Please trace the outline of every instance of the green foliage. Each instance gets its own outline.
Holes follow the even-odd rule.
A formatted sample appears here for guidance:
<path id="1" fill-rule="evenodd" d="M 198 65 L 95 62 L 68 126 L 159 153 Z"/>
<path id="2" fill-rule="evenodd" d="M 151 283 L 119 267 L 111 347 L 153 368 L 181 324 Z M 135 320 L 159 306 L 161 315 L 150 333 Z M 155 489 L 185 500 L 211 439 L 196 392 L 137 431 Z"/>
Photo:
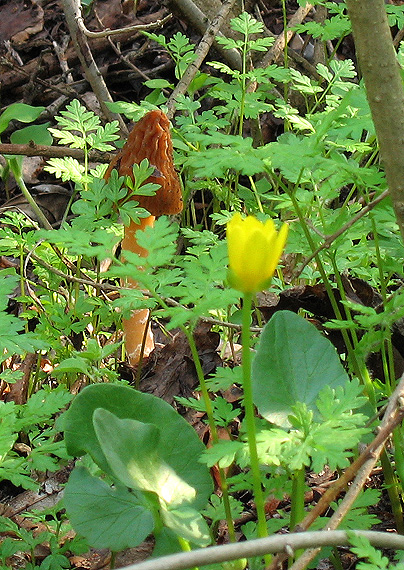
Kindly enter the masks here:
<path id="1" fill-rule="evenodd" d="M 365 561 L 361 561 L 355 566 L 360 570 L 403 570 L 404 566 L 404 563 L 395 564 L 391 564 L 388 558 L 382 555 L 381 551 L 372 546 L 366 537 L 358 535 L 353 532 L 349 533 L 349 539 L 352 546 L 351 549 L 358 557 L 366 559 Z"/>
<path id="2" fill-rule="evenodd" d="M 180 79 L 189 65 L 193 62 L 196 56 L 194 52 L 194 45 L 190 43 L 189 38 L 180 32 L 176 32 L 167 42 L 165 36 L 143 31 L 142 33 L 162 46 L 166 48 L 175 63 L 175 75 L 177 79 Z"/>
<path id="3" fill-rule="evenodd" d="M 306 32 L 315 38 L 320 38 L 323 42 L 341 38 L 347 35 L 351 32 L 351 26 L 350 21 L 347 15 L 339 13 L 330 18 L 326 18 L 324 22 L 320 23 L 312 21 L 295 26 L 295 30 L 300 33 Z"/>
<path id="4" fill-rule="evenodd" d="M 30 105 L 23 103 L 13 103 L 3 111 L 0 116 L 0 134 L 6 130 L 11 120 L 16 120 L 25 123 L 29 123 L 35 121 L 45 109 L 45 107 L 34 107 Z"/>
<path id="5" fill-rule="evenodd" d="M 348 377 L 342 366 L 335 350 L 329 342 L 315 327 L 300 317 L 289 311 L 278 311 L 263 330 L 252 367 L 253 378 L 254 400 L 260 414 L 272 423 L 283 426 L 288 424 L 288 417 L 294 405 L 298 402 L 306 404 L 309 410 L 314 411 L 314 404 L 321 390 L 326 386 L 332 389 L 344 386 L 348 383 Z"/>
<path id="6" fill-rule="evenodd" d="M 37 334 L 29 332 L 25 332 L 21 334 L 24 329 L 24 322 L 20 319 L 6 312 L 7 307 L 8 297 L 16 287 L 18 283 L 18 277 L 14 274 L 5 269 L 0 271 L 0 363 L 4 361 L 13 354 L 23 354 L 30 351 L 35 352 L 36 350 L 46 348 L 46 344 Z"/>
<path id="7" fill-rule="evenodd" d="M 69 482 L 66 490 L 65 501 L 67 511 L 80 532 L 94 545 L 100 543 L 100 533 L 99 520 L 94 518 L 91 510 L 95 504 L 101 508 L 104 499 L 106 503 L 104 529 L 110 525 L 113 530 L 109 536 L 109 547 L 114 550 L 139 544 L 153 529 L 157 536 L 164 526 L 182 538 L 196 545 L 207 545 L 210 541 L 208 529 L 198 510 L 204 506 L 211 492 L 211 482 L 207 468 L 196 462 L 204 447 L 189 424 L 162 400 L 123 386 L 103 384 L 88 387 L 77 397 L 63 419 L 63 424 L 67 449 L 76 456 L 89 453 L 98 466 L 112 479 L 114 489 L 90 474 L 82 467 Z M 125 487 L 133 489 L 130 502 L 125 500 L 126 492 Z M 88 508 L 83 511 L 83 500 Z"/>
<path id="8" fill-rule="evenodd" d="M 22 373 L 4 367 L 10 356 L 45 350 L 53 366 L 51 381 L 61 383 L 57 390 L 36 390 L 49 379 L 38 367 L 30 384 L 30 397 L 24 407 L 4 402 L 0 407 L 0 477 L 28 488 L 37 487 L 30 471 L 54 470 L 67 455 L 84 456 L 73 471 L 66 489 L 66 509 L 75 529 L 94 547 L 118 550 L 137 545 L 153 532 L 156 555 L 179 551 L 179 541 L 202 547 L 213 541 L 219 520 L 242 515 L 244 498 L 254 487 L 242 402 L 228 403 L 226 390 L 242 384 L 242 366 L 220 368 L 205 380 L 212 399 L 177 398 L 179 404 L 212 416 L 207 419 L 232 437 L 205 448 L 189 425 L 165 402 L 120 385 L 117 369 L 120 343 L 115 332 L 133 309 L 149 307 L 167 330 L 182 327 L 191 332 L 200 319 L 212 317 L 225 345 L 239 342 L 238 331 L 227 330 L 222 321 L 237 321 L 241 304 L 238 294 L 227 286 L 227 252 L 222 229 L 236 210 L 291 222 L 286 269 L 292 284 L 325 284 L 338 289 L 344 313 L 325 323 L 327 331 L 337 327 L 352 342 L 343 351 L 344 368 L 332 344 L 306 320 L 290 312 L 276 312 L 261 334 L 253 362 L 254 402 L 261 417 L 256 419 L 256 444 L 264 495 L 283 499 L 285 492 L 293 495 L 292 480 L 309 468 L 318 474 L 323 468 L 344 469 L 368 431 L 363 389 L 352 373 L 354 361 L 364 366 L 369 353 L 381 349 L 387 371 L 392 326 L 402 317 L 402 246 L 390 201 L 385 200 L 353 224 L 363 206 L 386 189 L 366 95 L 350 60 L 334 60 L 316 67 L 320 80 L 274 64 L 263 69 L 250 64 L 273 44 L 272 38 L 264 37 L 262 24 L 244 12 L 230 23 L 238 39 L 218 38 L 220 44 L 241 54 L 242 70 L 235 70 L 220 61 L 209 63 L 213 74 L 198 73 L 185 95 L 178 97 L 173 127 L 175 162 L 181 171 L 188 208 L 181 219 L 158 218 L 154 227 L 137 232 L 138 243 L 149 252 L 146 258 L 124 251 L 124 260 L 115 256 L 125 226 L 149 215 L 137 204 L 136 195 L 153 195 L 158 186 L 146 182 L 154 169 L 145 161 L 133 167 L 133 179 L 120 177 L 115 170 L 105 182 L 106 164 L 89 169 L 89 150 L 110 151 L 117 138 L 118 123 L 104 124 L 77 101 L 72 101 L 43 139 L 45 125 L 32 125 L 10 136 L 13 142 L 51 142 L 50 132 L 59 143 L 84 150 L 84 163 L 70 157 L 49 160 L 47 171 L 74 185 L 70 217 L 65 215 L 58 230 L 36 230 L 20 213 L 3 214 L 0 230 L 0 254 L 15 256 L 20 264 L 19 274 L 0 270 L 0 359 L 3 366 L 2 381 L 15 381 Z M 67 567 L 66 550 L 82 547 L 62 538 L 57 526 L 38 538 L 1 520 L 0 528 L 17 534 L 2 541 L 2 563 L 17 549 L 31 554 L 36 545 L 48 540 L 52 553 L 42 564 L 43 568 Z M 119 102 L 108 104 L 109 108 L 137 121 L 146 111 L 163 106 L 173 85 L 166 79 L 154 79 L 145 83 L 150 92 L 141 103 Z M 297 29 L 325 41 L 342 38 L 350 29 L 344 3 L 325 2 L 330 16 L 324 23 L 310 22 Z M 174 62 L 176 79 L 180 79 L 195 56 L 194 45 L 180 32 L 168 39 L 161 35 L 144 33 L 167 50 Z M 382 291 L 383 303 L 377 308 L 349 302 L 340 277 L 345 271 Z M 368 488 L 345 519 L 345 528 L 368 528 L 377 521 L 366 510 L 379 499 L 376 492 Z M 67 448 L 55 438 L 54 417 L 71 399 L 63 385 L 72 386 L 78 379 L 96 383 L 81 392 L 59 424 L 64 431 Z M 249 126 L 260 123 L 262 113 L 269 113 L 284 124 L 284 134 L 264 144 Z M 42 109 L 16 104 L 0 115 L 0 134 L 14 118 L 29 123 L 37 119 Z M 229 468 L 230 497 L 211 495 L 212 485 L 207 467 Z M 369 560 L 361 568 L 388 568 L 388 562 L 364 541 L 355 543 L 356 553 Z M 20 318 L 6 312 L 7 300 L 20 285 L 22 310 Z M 289 515 L 281 511 L 267 523 L 270 533 L 290 524 Z M 390 25 L 403 25 L 401 6 L 387 6 Z M 317 251 L 316 260 L 307 264 L 296 282 L 292 267 Z M 271 294 L 286 289 L 281 269 L 272 282 Z M 29 251 L 34 274 L 27 289 L 25 260 Z M 242 528 L 246 539 L 257 535 L 256 523 L 252 522 Z M 15 445 L 21 437 L 31 449 L 26 457 Z M 135 279 L 140 289 L 121 288 L 121 280 Z M 9 158 L 9 167 L 20 173 L 19 159 Z M 393 388 L 378 384 L 381 399 Z M 25 319 L 35 319 L 35 332 L 29 332 Z M 287 97 L 290 92 L 298 93 L 296 108 Z M 111 287 L 119 291 L 119 297 L 109 298 Z M 261 562 L 255 559 L 249 566 L 259 569 Z M 237 417 L 242 420 L 240 433 L 236 433 Z"/>
<path id="9" fill-rule="evenodd" d="M 45 389 L 37 392 L 31 396 L 26 404 L 17 405 L 12 402 L 0 402 L 0 479 L 11 481 L 14 485 L 29 489 L 38 489 L 39 483 L 31 476 L 34 470 L 42 472 L 53 472 L 59 468 L 59 462 L 57 458 L 64 459 L 68 457 L 63 443 L 56 439 L 57 432 L 55 428 L 50 426 L 54 423 L 53 417 L 69 403 L 72 398 L 71 394 L 61 386 L 54 390 Z M 27 455 L 18 452 L 15 444 L 22 435 Z"/>
<path id="10" fill-rule="evenodd" d="M 120 138 L 117 134 L 118 126 L 118 122 L 114 121 L 103 127 L 98 116 L 89 111 L 76 100 L 74 100 L 66 107 L 66 111 L 61 111 L 60 115 L 56 118 L 59 129 L 51 128 L 49 130 L 54 137 L 58 139 L 60 143 L 75 148 L 83 149 L 88 148 L 93 148 L 102 151 L 112 151 L 114 147 L 108 143 Z"/>
<path id="11" fill-rule="evenodd" d="M 24 513 L 24 517 L 33 523 L 37 522 L 47 527 L 47 531 L 42 531 L 34 537 L 30 532 L 10 519 L 2 516 L 0 518 L 0 532 L 7 533 L 7 537 L 1 541 L 0 557 L 2 570 L 10 567 L 7 563 L 9 558 L 18 552 L 25 553 L 31 557 L 32 568 L 36 567 L 45 570 L 58 570 L 62 568 L 70 568 L 70 562 L 67 555 L 71 553 L 79 555 L 87 551 L 88 546 L 80 536 L 71 537 L 71 526 L 59 504 L 55 508 L 43 510 L 40 514 L 33 511 Z M 52 551 L 38 567 L 35 563 L 35 547 L 46 542 Z"/>
<path id="12" fill-rule="evenodd" d="M 142 494 L 118 484 L 113 487 L 101 479 L 93 476 L 83 466 L 77 466 L 70 477 L 65 493 L 65 501 L 68 507 L 68 515 L 75 530 L 85 536 L 89 544 L 95 548 L 109 548 L 114 551 L 118 551 L 137 546 L 152 532 L 154 526 L 152 512 L 148 510 L 146 501 L 142 498 Z"/>

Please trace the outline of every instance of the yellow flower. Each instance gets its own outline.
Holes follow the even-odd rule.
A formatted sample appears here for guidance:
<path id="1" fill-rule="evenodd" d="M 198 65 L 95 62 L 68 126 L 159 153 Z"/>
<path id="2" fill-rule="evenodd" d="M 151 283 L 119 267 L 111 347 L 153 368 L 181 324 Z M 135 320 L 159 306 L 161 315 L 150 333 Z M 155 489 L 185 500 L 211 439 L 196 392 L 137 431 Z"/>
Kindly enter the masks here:
<path id="1" fill-rule="evenodd" d="M 251 215 L 243 219 L 238 212 L 227 224 L 227 237 L 229 261 L 229 282 L 232 287 L 244 293 L 253 293 L 261 290 L 268 286 L 276 269 L 286 241 L 288 232 L 288 225 L 284 223 L 278 233 L 272 218 L 263 223 Z"/>

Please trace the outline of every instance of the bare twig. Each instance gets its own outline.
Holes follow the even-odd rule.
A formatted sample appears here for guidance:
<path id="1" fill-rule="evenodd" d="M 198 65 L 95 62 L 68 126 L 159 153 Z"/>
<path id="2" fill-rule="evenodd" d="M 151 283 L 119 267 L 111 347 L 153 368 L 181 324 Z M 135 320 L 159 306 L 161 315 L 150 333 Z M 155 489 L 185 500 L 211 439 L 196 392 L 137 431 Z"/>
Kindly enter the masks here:
<path id="1" fill-rule="evenodd" d="M 177 9 L 178 9 L 189 24 L 202 35 L 204 35 L 209 25 L 209 19 L 195 4 L 192 0 L 170 0 L 169 3 L 173 5 Z M 214 41 L 214 45 L 228 65 L 234 69 L 241 70 L 242 65 L 241 62 L 241 57 L 238 51 L 234 49 L 224 49 L 221 45 Z M 217 36 L 223 36 L 219 31 Z"/>
<path id="2" fill-rule="evenodd" d="M 102 110 L 106 118 L 110 121 L 117 120 L 120 126 L 121 131 L 124 136 L 128 134 L 127 128 L 122 118 L 119 114 L 113 113 L 107 107 L 106 102 L 112 102 L 113 100 L 95 61 L 84 34 L 78 25 L 78 21 L 81 16 L 80 4 L 78 0 L 62 0 L 62 4 L 72 41 L 84 71 L 85 76 L 91 86 L 94 93 L 99 101 Z"/>
<path id="3" fill-rule="evenodd" d="M 39 145 L 31 142 L 27 144 L 0 144 L 0 154 L 7 155 L 41 156 L 47 158 L 62 158 L 68 156 L 81 160 L 84 160 L 84 150 L 61 146 L 55 146 Z M 89 156 L 90 160 L 98 160 L 101 162 L 109 162 L 114 157 L 113 153 L 94 151 L 90 151 Z"/>
<path id="4" fill-rule="evenodd" d="M 168 111 L 167 115 L 172 118 L 174 111 L 177 97 L 181 94 L 185 93 L 189 85 L 195 76 L 213 43 L 216 35 L 219 31 L 223 23 L 226 19 L 235 1 L 236 0 L 225 0 L 220 10 L 215 18 L 211 21 L 202 38 L 195 53 L 196 57 L 193 62 L 189 65 L 181 79 L 176 86 L 167 103 Z"/>
<path id="5" fill-rule="evenodd" d="M 304 260 L 298 270 L 293 274 L 293 278 L 298 278 L 306 266 L 323 250 L 329 248 L 332 243 L 341 235 L 372 209 L 389 194 L 389 190 L 385 190 L 380 195 L 365 206 L 345 224 L 339 228 L 336 232 L 330 235 L 324 236 L 324 242 L 309 256 Z"/>
<path id="6" fill-rule="evenodd" d="M 320 532 L 328 533 L 328 529 L 334 529 L 347 513 L 377 461 L 386 441 L 392 432 L 402 421 L 404 417 L 404 409 L 402 402 L 404 395 L 404 373 L 395 390 L 391 396 L 377 435 L 360 456 L 345 470 L 343 474 L 324 494 L 319 501 L 298 526 L 296 530 L 307 530 L 314 521 L 324 512 L 351 480 L 355 479 L 342 502 L 330 520 L 325 530 Z M 302 555 L 290 569 L 299 570 L 305 568 L 318 551 L 310 550 Z M 274 570 L 278 568 L 280 564 L 288 555 L 277 555 L 269 569 Z"/>
<path id="7" fill-rule="evenodd" d="M 265 67 L 276 61 L 282 52 L 285 46 L 285 33 L 283 30 L 277 37 L 275 42 L 269 51 L 265 54 L 260 63 L 260 67 Z M 292 29 L 295 26 L 301 23 L 313 7 L 311 4 L 307 3 L 304 7 L 300 7 L 291 18 L 288 25 L 286 34 L 287 38 L 287 42 L 289 42 L 295 33 Z"/>
<path id="8" fill-rule="evenodd" d="M 171 13 L 165 17 L 160 20 L 148 24 L 144 24 L 129 26 L 128 27 L 111 30 L 112 29 L 107 29 L 100 31 L 91 31 L 87 29 L 81 16 L 77 20 L 78 26 L 84 35 L 90 38 L 99 38 L 108 37 L 124 33 L 133 32 L 138 32 L 151 30 L 164 26 L 172 17 Z"/>
<path id="9" fill-rule="evenodd" d="M 295 533 L 281 535 L 212 547 L 183 552 L 126 566 L 124 570 L 184 570 L 188 568 L 239 559 L 260 556 L 270 553 L 288 550 L 288 552 L 304 548 L 314 544 L 320 546 L 336 546 L 343 545 L 350 546 L 349 535 L 344 531 L 331 531 L 326 533 L 321 531 Z M 404 536 L 384 532 L 368 531 L 351 531 L 356 536 L 362 536 L 368 539 L 373 546 L 381 548 L 397 549 L 404 550 Z"/>

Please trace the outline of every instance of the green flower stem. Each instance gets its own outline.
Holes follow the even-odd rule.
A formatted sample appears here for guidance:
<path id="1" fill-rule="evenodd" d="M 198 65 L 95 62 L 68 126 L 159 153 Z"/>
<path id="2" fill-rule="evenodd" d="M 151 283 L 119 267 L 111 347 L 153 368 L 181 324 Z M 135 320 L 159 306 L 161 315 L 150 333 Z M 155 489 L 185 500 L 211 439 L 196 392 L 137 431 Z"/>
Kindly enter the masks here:
<path id="1" fill-rule="evenodd" d="M 293 532 L 298 524 L 304 519 L 305 513 L 304 507 L 305 477 L 305 467 L 294 472 L 292 476 L 291 510 L 290 519 L 290 532 Z M 305 550 L 296 550 L 294 554 L 295 561 Z"/>
<path id="2" fill-rule="evenodd" d="M 182 537 L 178 536 L 178 540 L 182 551 L 185 552 L 189 552 L 192 550 L 190 545 L 188 541 Z M 189 570 L 198 570 L 198 567 L 194 567 Z"/>
<path id="3" fill-rule="evenodd" d="M 291 513 L 290 518 L 290 531 L 293 532 L 298 524 L 302 521 L 305 515 L 304 504 L 305 478 L 305 469 L 303 468 L 298 470 L 293 474 L 292 479 Z"/>
<path id="4" fill-rule="evenodd" d="M 206 384 L 205 379 L 195 341 L 192 332 L 187 327 L 183 326 L 181 328 L 187 338 L 191 351 L 201 389 L 202 396 L 205 405 L 208 421 L 213 443 L 217 444 L 219 440 L 217 429 L 214 418 L 213 407 Z M 218 470 L 224 508 L 228 527 L 229 537 L 231 542 L 236 542 L 236 538 L 234 524 L 231 511 L 228 487 L 225 472 L 218 464 Z"/>
<path id="5" fill-rule="evenodd" d="M 253 481 L 253 485 L 254 497 L 257 511 L 258 527 L 258 537 L 261 538 L 268 536 L 265 514 L 265 505 L 261 482 L 261 476 L 258 457 L 256 439 L 255 413 L 253 399 L 251 375 L 250 329 L 252 301 L 252 293 L 245 293 L 243 298 L 242 319 L 242 358 L 243 380 L 245 420 Z"/>

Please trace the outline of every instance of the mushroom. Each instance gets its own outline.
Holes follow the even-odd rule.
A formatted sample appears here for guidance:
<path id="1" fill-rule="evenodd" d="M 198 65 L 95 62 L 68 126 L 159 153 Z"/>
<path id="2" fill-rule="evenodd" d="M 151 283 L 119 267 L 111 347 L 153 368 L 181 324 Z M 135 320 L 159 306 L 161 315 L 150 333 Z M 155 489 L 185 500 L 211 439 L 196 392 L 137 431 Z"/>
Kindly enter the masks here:
<path id="1" fill-rule="evenodd" d="M 121 151 L 111 162 L 104 176 L 107 181 L 113 168 L 117 168 L 120 176 L 130 176 L 133 180 L 133 165 L 147 158 L 150 164 L 156 171 L 145 181 L 161 185 L 154 196 L 144 196 L 136 195 L 135 199 L 139 202 L 139 206 L 149 211 L 150 216 L 140 219 L 140 223 L 130 222 L 129 226 L 124 228 L 124 236 L 121 249 L 135 253 L 146 258 L 148 251 L 138 245 L 136 239 L 136 232 L 154 224 L 155 218 L 164 214 L 170 215 L 180 213 L 183 207 L 181 187 L 178 175 L 174 168 L 172 143 L 169 128 L 169 121 L 166 115 L 160 110 L 152 110 L 136 123 Z M 148 356 L 154 348 L 154 340 L 149 321 L 149 309 L 141 309 L 133 311 L 131 317 L 123 321 L 123 326 L 126 350 L 130 366 L 136 365 L 143 356 Z M 131 279 L 127 279 L 127 284 L 135 288 L 138 284 Z"/>

